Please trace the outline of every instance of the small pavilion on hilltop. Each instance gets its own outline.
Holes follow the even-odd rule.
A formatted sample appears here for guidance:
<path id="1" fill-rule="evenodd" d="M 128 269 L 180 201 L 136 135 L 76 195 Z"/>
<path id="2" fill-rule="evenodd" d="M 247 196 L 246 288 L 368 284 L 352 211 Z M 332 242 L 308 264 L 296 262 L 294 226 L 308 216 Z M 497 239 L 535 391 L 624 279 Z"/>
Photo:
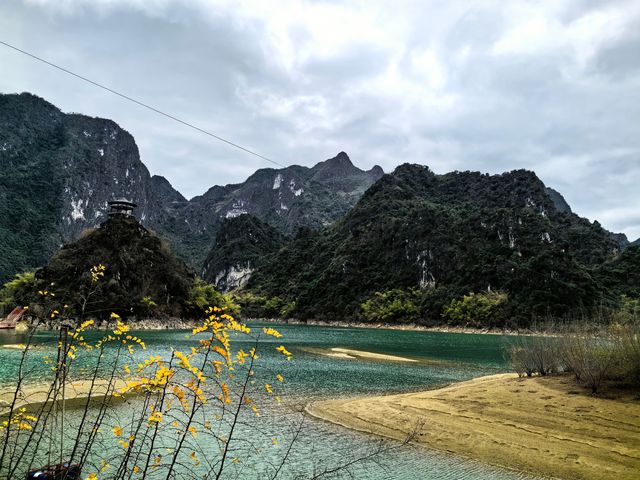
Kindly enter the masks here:
<path id="1" fill-rule="evenodd" d="M 110 209 L 108 213 L 109 217 L 120 216 L 124 216 L 128 217 L 133 215 L 133 210 L 138 206 L 131 201 L 124 198 L 119 198 L 108 202 L 109 207 Z"/>

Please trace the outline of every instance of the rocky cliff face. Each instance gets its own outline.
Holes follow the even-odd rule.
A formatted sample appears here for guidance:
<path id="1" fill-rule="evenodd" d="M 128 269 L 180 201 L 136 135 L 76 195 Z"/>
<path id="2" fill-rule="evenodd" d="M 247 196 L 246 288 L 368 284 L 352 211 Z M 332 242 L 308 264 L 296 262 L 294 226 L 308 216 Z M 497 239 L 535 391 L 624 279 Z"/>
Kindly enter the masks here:
<path id="1" fill-rule="evenodd" d="M 218 231 L 214 244 L 205 261 L 202 276 L 207 281 L 213 284 L 222 292 L 245 286 L 254 270 L 260 266 L 267 256 L 275 252 L 285 244 L 287 238 L 274 228 L 250 214 L 243 214 L 236 217 L 225 219 Z"/>
<path id="2" fill-rule="evenodd" d="M 366 172 L 354 166 L 346 154 L 342 151 L 337 157 L 318 164 L 311 168 L 294 165 L 283 169 L 260 169 L 241 184 L 211 187 L 206 193 L 187 202 L 177 203 L 173 206 L 173 218 L 179 220 L 166 222 L 162 228 L 167 235 L 185 239 L 182 244 L 175 248 L 194 264 L 201 265 L 215 238 L 216 233 L 223 220 L 235 218 L 250 213 L 285 234 L 290 234 L 300 227 L 322 228 L 343 217 L 355 204 L 367 188 L 384 174 L 378 166 Z"/>
<path id="3" fill-rule="evenodd" d="M 107 202 L 115 197 L 129 198 L 138 204 L 137 215 L 141 223 L 168 240 L 178 255 L 199 270 L 214 241 L 216 233 L 223 220 L 250 213 L 283 232 L 290 233 L 300 226 L 323 227 L 342 217 L 383 173 L 379 166 L 367 172 L 354 167 L 345 153 L 310 168 L 294 166 L 283 169 L 260 169 L 242 184 L 212 187 L 204 194 L 188 201 L 162 177 L 152 176 L 141 161 L 135 139 L 113 121 L 74 114 L 65 114 L 43 99 L 27 93 L 17 95 L 0 95 L 0 204 L 0 282 L 18 272 L 43 265 L 62 244 L 76 239 L 84 229 L 95 227 L 105 220 Z"/>
<path id="4" fill-rule="evenodd" d="M 64 114 L 52 105 L 32 94 L 0 95 L 0 167 L 3 171 L 0 207 L 0 228 L 5 234 L 0 241 L 0 278 L 5 279 L 17 271 L 42 265 L 62 244 L 78 238 L 83 230 L 97 226 L 106 219 L 107 202 L 115 197 L 127 197 L 139 204 L 139 216 L 142 222 L 153 227 L 161 226 L 166 204 L 180 197 L 176 191 L 159 181 L 153 181 L 147 169 L 140 160 L 138 149 L 132 136 L 112 121 L 75 114 Z M 27 224 L 18 229 L 22 222 Z"/>

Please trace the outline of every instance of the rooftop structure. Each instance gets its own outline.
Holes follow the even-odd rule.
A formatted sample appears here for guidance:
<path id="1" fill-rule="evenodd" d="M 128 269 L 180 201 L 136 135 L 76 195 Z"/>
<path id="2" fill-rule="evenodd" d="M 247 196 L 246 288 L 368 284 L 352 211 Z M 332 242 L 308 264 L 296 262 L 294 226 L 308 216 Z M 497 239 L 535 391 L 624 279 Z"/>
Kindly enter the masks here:
<path id="1" fill-rule="evenodd" d="M 110 209 L 108 213 L 109 217 L 118 216 L 133 216 L 133 210 L 138 206 L 131 201 L 124 198 L 120 198 L 108 202 Z"/>

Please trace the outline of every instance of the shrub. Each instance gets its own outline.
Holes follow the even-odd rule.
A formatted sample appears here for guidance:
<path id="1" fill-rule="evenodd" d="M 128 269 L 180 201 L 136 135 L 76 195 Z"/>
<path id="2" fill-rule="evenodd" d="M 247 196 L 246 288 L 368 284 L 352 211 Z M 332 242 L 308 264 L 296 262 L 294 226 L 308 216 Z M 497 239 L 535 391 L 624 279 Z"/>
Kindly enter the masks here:
<path id="1" fill-rule="evenodd" d="M 640 330 L 637 325 L 629 325 L 621 327 L 614 327 L 615 332 L 613 344 L 616 354 L 613 369 L 614 375 L 618 381 L 628 386 L 636 387 L 640 386 Z"/>
<path id="2" fill-rule="evenodd" d="M 276 296 L 270 297 L 258 295 L 248 292 L 235 292 L 228 297 L 233 301 L 237 303 L 244 318 L 257 318 L 261 317 L 270 318 L 288 318 L 294 310 L 296 305 L 295 302 Z"/>
<path id="3" fill-rule="evenodd" d="M 442 317 L 451 324 L 462 325 L 468 325 L 476 327 L 492 325 L 493 326 L 504 324 L 504 308 L 508 300 L 508 296 L 506 292 L 492 291 L 484 293 L 470 293 L 457 300 L 453 300 L 443 308 Z"/>
<path id="4" fill-rule="evenodd" d="M 189 313 L 194 316 L 209 306 L 213 306 L 226 309 L 232 312 L 237 312 L 239 307 L 232 299 L 229 295 L 225 295 L 217 291 L 215 287 L 198 277 L 195 280 L 189 291 L 186 306 Z"/>
<path id="5" fill-rule="evenodd" d="M 519 376 L 526 376 L 530 377 L 536 374 L 543 376 L 557 372 L 563 369 L 560 352 L 557 339 L 549 337 L 519 337 L 519 341 L 510 347 L 509 352 L 510 361 L 513 369 L 517 372 Z"/>
<path id="6" fill-rule="evenodd" d="M 376 322 L 414 321 L 418 319 L 420 315 L 420 309 L 419 305 L 420 297 L 420 292 L 414 289 L 408 290 L 395 289 L 384 292 L 376 292 L 373 297 L 361 304 L 362 314 L 367 321 Z"/>
<path id="7" fill-rule="evenodd" d="M 611 316 L 611 321 L 618 324 L 625 325 L 636 325 L 640 323 L 640 299 L 634 298 L 624 295 L 622 295 L 620 299 L 620 307 L 613 312 Z"/>

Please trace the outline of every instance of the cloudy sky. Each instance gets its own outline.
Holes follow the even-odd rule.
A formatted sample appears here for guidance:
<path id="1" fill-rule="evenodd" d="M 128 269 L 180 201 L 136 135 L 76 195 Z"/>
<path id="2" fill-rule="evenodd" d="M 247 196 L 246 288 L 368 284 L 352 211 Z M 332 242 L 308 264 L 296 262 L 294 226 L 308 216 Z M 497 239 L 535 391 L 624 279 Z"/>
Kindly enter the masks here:
<path id="1" fill-rule="evenodd" d="M 562 192 L 576 212 L 635 239 L 640 236 L 640 1 L 589 0 L 385 1 L 91 0 L 2 0 L 0 7 L 0 40 L 6 41 L 241 144 L 283 164 L 312 165 L 344 149 L 361 169 L 380 164 L 387 172 L 404 161 L 428 165 L 439 174 L 453 170 L 477 170 L 494 173 L 520 168 L 533 169 L 547 184 Z M 258 168 L 274 166 L 86 84 L 0 45 L 0 92 L 30 91 L 47 99 L 64 110 L 111 118 L 134 135 L 151 173 L 163 175 L 188 198 L 214 185 L 241 181 Z"/>

